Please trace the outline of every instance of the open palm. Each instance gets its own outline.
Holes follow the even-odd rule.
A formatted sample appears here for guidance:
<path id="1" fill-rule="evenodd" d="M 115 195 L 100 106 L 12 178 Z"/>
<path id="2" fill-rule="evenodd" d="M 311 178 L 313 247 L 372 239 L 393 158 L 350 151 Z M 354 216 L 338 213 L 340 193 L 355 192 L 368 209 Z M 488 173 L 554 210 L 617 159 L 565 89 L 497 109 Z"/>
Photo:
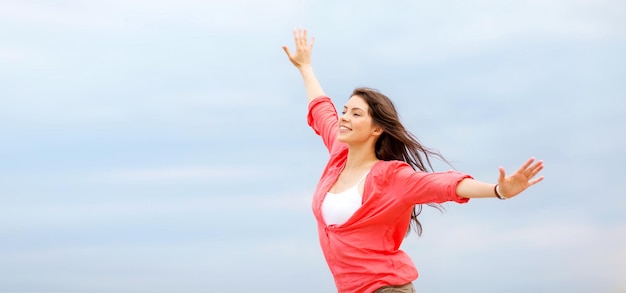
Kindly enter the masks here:
<path id="1" fill-rule="evenodd" d="M 307 30 L 305 29 L 299 28 L 294 30 L 293 34 L 296 47 L 295 49 L 295 53 L 292 54 L 287 46 L 282 46 L 290 61 L 298 68 L 302 67 L 302 66 L 311 64 L 311 54 L 314 42 L 314 38 L 311 38 L 310 44 L 308 41 Z"/>
<path id="2" fill-rule="evenodd" d="M 543 169 L 543 161 L 538 161 L 533 164 L 535 158 L 531 158 L 522 165 L 519 169 L 509 176 L 505 176 L 505 171 L 503 167 L 499 168 L 500 175 L 498 180 L 499 190 L 502 196 L 509 198 L 514 197 L 529 187 L 543 180 L 543 176 L 537 178 L 533 178 Z"/>

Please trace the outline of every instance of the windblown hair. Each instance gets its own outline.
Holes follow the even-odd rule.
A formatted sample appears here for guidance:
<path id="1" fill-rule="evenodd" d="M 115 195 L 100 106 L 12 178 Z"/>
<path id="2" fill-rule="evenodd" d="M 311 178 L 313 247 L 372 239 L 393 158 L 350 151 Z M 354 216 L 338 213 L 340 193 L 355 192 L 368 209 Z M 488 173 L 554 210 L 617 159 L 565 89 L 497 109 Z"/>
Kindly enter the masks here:
<path id="1" fill-rule="evenodd" d="M 369 113 L 372 118 L 374 124 L 380 126 L 383 130 L 375 145 L 375 154 L 378 159 L 386 161 L 395 160 L 403 161 L 407 163 L 415 170 L 430 172 L 434 171 L 430 159 L 432 157 L 436 157 L 448 163 L 439 152 L 428 148 L 422 145 L 416 137 L 404 128 L 400 121 L 398 114 L 393 103 L 388 97 L 376 90 L 370 88 L 360 87 L 354 90 L 351 96 L 358 96 L 363 98 L 369 107 Z M 418 235 L 422 234 L 422 226 L 417 218 L 422 210 L 422 204 L 414 206 L 411 216 L 411 223 L 407 233 L 407 237 L 412 227 L 416 231 Z M 431 203 L 426 205 L 434 207 L 441 211 L 444 208 L 438 204 Z"/>

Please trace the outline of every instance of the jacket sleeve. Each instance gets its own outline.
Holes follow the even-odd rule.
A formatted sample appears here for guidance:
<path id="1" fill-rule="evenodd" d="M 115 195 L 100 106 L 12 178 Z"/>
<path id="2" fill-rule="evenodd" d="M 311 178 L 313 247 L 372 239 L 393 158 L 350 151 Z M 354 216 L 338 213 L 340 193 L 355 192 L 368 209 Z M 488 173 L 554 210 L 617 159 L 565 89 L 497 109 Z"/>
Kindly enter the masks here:
<path id="1" fill-rule="evenodd" d="M 416 171 L 404 162 L 398 161 L 396 167 L 391 171 L 392 177 L 390 182 L 391 188 L 396 195 L 402 197 L 403 201 L 409 204 L 441 203 L 451 201 L 459 203 L 467 203 L 470 199 L 458 196 L 456 192 L 456 188 L 459 182 L 466 178 L 473 178 L 470 175 L 455 171 L 439 172 L 430 173 L 421 171 Z"/>
<path id="2" fill-rule="evenodd" d="M 342 144 L 337 141 L 338 125 L 338 115 L 334 105 L 328 96 L 320 96 L 313 100 L 309 103 L 307 119 L 308 125 L 314 130 L 317 135 L 321 136 L 324 144 L 330 153 L 332 153 Z"/>

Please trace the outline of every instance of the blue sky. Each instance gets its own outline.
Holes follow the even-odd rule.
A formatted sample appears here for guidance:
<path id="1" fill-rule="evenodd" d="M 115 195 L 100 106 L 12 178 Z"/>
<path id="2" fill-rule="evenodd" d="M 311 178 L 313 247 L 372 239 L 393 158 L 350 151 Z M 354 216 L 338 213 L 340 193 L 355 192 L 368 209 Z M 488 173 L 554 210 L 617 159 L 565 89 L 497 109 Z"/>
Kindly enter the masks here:
<path id="1" fill-rule="evenodd" d="M 626 292 L 626 227 L 624 182 L 626 111 L 626 3 L 615 0 L 585 1 L 397 1 L 391 4 L 374 1 L 144 1 L 0 1 L 0 292 L 294 292 L 334 292 L 334 286 L 318 245 L 309 201 L 327 157 L 321 142 L 306 125 L 306 100 L 299 75 L 285 57 L 280 45 L 292 46 L 292 29 L 301 25 L 317 38 L 312 62 L 327 93 L 341 106 L 355 86 L 377 87 L 393 99 L 406 126 L 428 146 L 439 149 L 455 168 L 494 183 L 499 165 L 511 171 L 532 155 L 545 161 L 544 181 L 513 201 L 475 200 L 466 205 L 447 204 L 444 215 L 428 209 L 423 212 L 424 235 L 408 237 L 403 247 L 413 258 L 421 274 L 415 284 L 419 292 Z M 451 168 L 437 162 L 438 171 Z"/>

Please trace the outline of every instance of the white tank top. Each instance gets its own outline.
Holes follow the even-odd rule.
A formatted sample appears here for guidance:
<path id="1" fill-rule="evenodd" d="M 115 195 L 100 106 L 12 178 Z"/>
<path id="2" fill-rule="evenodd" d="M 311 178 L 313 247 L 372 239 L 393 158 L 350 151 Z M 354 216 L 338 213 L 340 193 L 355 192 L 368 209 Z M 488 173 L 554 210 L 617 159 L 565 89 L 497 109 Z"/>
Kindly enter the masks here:
<path id="1" fill-rule="evenodd" d="M 354 186 L 340 193 L 332 193 L 328 192 L 322 203 L 321 208 L 322 215 L 324 220 L 327 225 L 342 225 L 362 206 L 362 196 L 359 192 L 358 187 L 362 181 L 366 178 L 369 172 L 369 170 Z"/>

